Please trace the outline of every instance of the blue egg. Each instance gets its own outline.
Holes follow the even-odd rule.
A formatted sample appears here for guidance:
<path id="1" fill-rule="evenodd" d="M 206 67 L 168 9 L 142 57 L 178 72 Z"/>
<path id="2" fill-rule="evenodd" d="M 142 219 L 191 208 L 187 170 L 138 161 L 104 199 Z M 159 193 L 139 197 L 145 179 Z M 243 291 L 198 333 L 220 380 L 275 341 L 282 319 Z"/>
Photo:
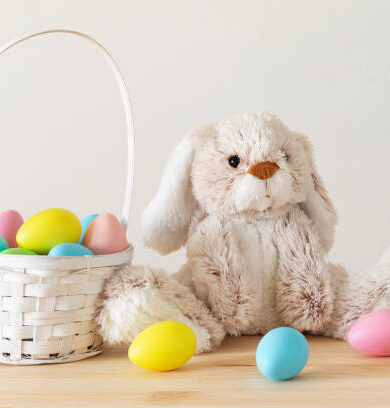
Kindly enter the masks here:
<path id="1" fill-rule="evenodd" d="M 81 223 L 82 229 L 81 235 L 79 240 L 78 243 L 81 244 L 84 237 L 85 233 L 89 226 L 95 218 L 97 218 L 99 214 L 91 214 L 82 219 Z"/>
<path id="2" fill-rule="evenodd" d="M 9 249 L 9 245 L 6 239 L 1 236 L 0 237 L 0 252 L 5 251 L 3 250 Z"/>
<path id="3" fill-rule="evenodd" d="M 64 243 L 56 246 L 51 249 L 48 255 L 51 256 L 79 256 L 94 255 L 94 254 L 91 250 L 84 246 L 80 244 L 76 243 Z"/>
<path id="4" fill-rule="evenodd" d="M 292 328 L 286 327 L 279 327 L 268 332 L 260 341 L 256 351 L 256 363 L 261 373 L 270 379 L 279 381 L 289 379 L 297 375 L 305 366 L 308 360 L 309 350 L 308 344 L 306 338 L 298 331 Z"/>

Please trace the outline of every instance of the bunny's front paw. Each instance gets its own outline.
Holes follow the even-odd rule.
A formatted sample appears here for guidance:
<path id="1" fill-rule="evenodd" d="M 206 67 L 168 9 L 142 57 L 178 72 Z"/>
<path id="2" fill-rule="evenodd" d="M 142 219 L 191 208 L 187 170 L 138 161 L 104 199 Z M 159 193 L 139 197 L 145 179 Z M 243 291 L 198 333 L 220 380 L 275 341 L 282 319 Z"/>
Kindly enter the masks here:
<path id="1" fill-rule="evenodd" d="M 281 316 L 285 323 L 295 328 L 300 331 L 308 331 L 315 334 L 319 334 L 326 325 L 330 318 L 332 311 L 332 303 L 328 291 L 321 287 L 318 288 L 311 286 L 309 282 L 304 283 L 295 281 L 292 285 L 286 286 L 279 292 L 281 296 L 279 300 L 278 307 Z"/>

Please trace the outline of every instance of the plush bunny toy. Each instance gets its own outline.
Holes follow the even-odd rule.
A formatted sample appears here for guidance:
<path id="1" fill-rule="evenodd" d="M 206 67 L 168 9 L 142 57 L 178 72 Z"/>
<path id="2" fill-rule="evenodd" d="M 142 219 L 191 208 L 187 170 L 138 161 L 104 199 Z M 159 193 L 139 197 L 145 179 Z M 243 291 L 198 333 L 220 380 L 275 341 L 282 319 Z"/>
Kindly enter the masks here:
<path id="1" fill-rule="evenodd" d="M 389 306 L 390 250 L 373 270 L 361 276 L 349 277 L 343 268 L 328 262 L 327 255 L 333 243 L 336 212 L 314 164 L 311 144 L 305 135 L 290 130 L 271 114 L 242 114 L 230 120 L 203 127 L 188 134 L 175 149 L 169 161 L 158 192 L 143 214 L 142 220 L 145 243 L 165 255 L 186 245 L 188 260 L 178 273 L 170 276 L 163 271 L 144 267 L 125 267 L 108 281 L 97 318 L 103 338 L 110 343 L 131 342 L 140 331 L 159 320 L 179 320 L 192 327 L 197 337 L 197 352 L 209 351 L 217 347 L 226 335 L 263 334 L 277 326 L 290 326 L 304 332 L 342 338 L 357 318 L 377 308 Z"/>

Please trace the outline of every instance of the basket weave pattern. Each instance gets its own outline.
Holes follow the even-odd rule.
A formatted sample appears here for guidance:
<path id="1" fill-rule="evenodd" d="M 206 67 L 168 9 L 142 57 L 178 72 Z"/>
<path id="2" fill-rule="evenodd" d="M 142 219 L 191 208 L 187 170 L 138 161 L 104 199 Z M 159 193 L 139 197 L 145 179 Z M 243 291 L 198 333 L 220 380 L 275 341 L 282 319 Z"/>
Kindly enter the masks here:
<path id="1" fill-rule="evenodd" d="M 72 361 L 98 354 L 102 351 L 102 343 L 93 320 L 96 301 L 103 288 L 104 282 L 118 267 L 90 267 L 80 270 L 52 270 L 21 268 L 8 268 L 0 267 L 0 293 L 1 297 L 0 320 L 1 339 L 0 344 L 0 361 L 8 363 L 24 361 L 24 363 Z"/>

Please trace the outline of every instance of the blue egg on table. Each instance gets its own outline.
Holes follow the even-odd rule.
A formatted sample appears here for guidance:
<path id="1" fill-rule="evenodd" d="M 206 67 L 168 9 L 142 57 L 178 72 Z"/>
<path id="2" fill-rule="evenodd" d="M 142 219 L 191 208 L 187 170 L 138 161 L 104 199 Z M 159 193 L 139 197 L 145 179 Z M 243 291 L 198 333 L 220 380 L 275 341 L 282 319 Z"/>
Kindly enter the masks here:
<path id="1" fill-rule="evenodd" d="M 8 243 L 6 239 L 4 237 L 0 236 L 0 252 L 4 251 L 5 250 L 10 248 Z"/>
<path id="2" fill-rule="evenodd" d="M 84 246 L 80 244 L 74 243 L 64 243 L 56 246 L 51 249 L 48 255 L 51 256 L 79 256 L 94 255 L 94 254 L 91 250 Z"/>
<path id="3" fill-rule="evenodd" d="M 273 380 L 280 381 L 289 379 L 297 375 L 305 366 L 308 360 L 309 350 L 308 344 L 305 336 L 295 329 L 287 327 L 279 327 L 268 332 L 260 341 L 256 351 L 256 363 L 258 368 L 263 375 Z"/>
<path id="4" fill-rule="evenodd" d="M 82 219 L 81 222 L 82 230 L 80 238 L 78 242 L 80 244 L 81 244 L 86 231 L 95 218 L 97 218 L 99 214 L 91 214 Z"/>

